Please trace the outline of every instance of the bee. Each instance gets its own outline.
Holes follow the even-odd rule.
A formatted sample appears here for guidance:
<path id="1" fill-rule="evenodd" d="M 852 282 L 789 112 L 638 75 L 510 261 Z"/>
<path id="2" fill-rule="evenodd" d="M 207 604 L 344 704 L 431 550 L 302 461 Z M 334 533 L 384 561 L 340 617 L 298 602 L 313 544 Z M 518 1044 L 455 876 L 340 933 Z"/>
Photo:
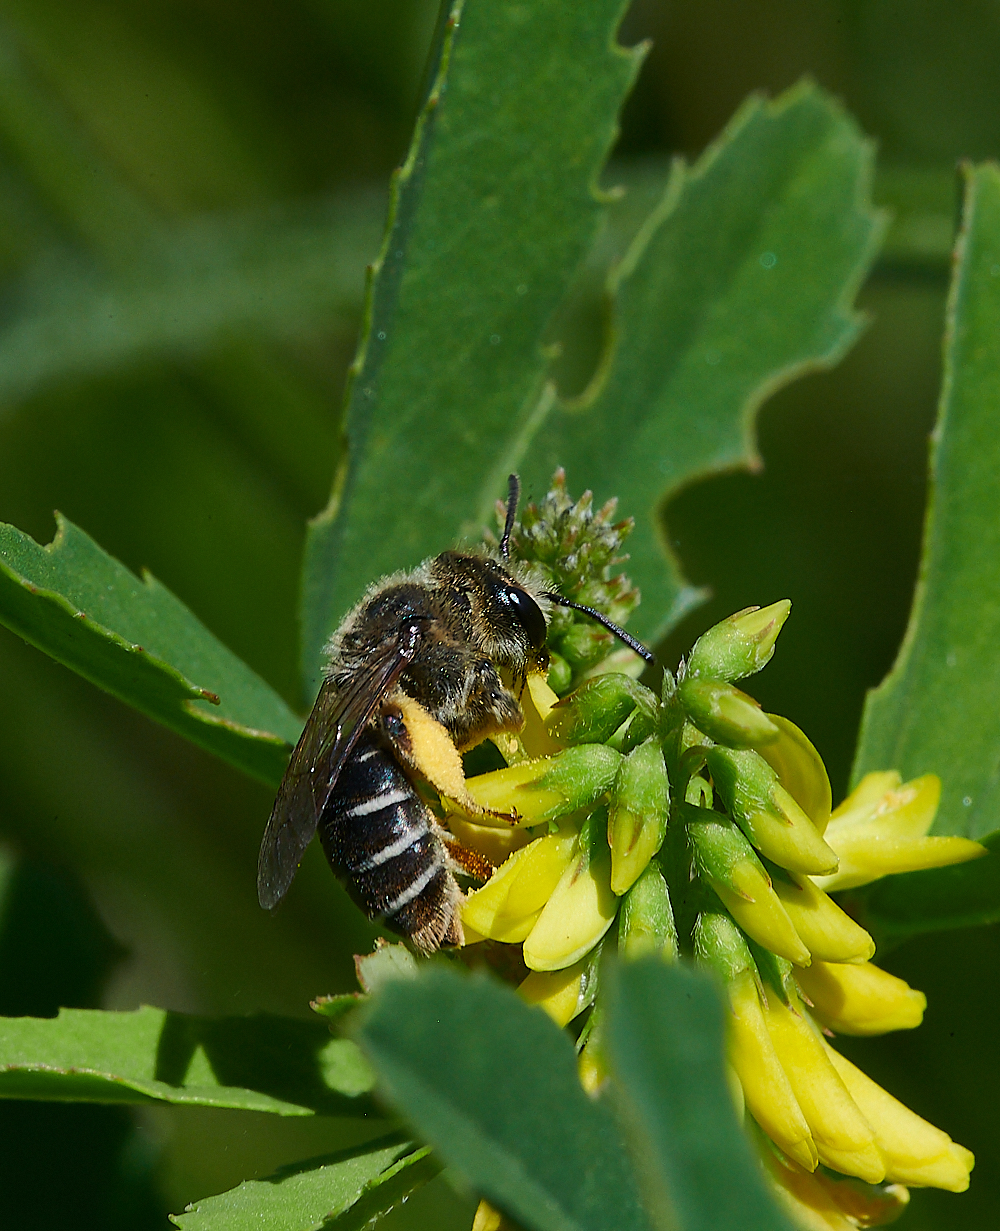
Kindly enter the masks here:
<path id="1" fill-rule="evenodd" d="M 391 575 L 374 584 L 341 624 L 326 648 L 325 679 L 285 773 L 262 841 L 258 867 L 258 895 L 261 906 L 272 910 L 286 894 L 307 846 L 317 830 L 330 866 L 365 914 L 408 939 L 422 953 L 464 944 L 453 841 L 418 792 L 415 782 L 422 780 L 472 814 L 483 814 L 467 793 L 461 754 L 490 736 L 519 730 L 525 721 L 519 699 L 500 672 L 522 689 L 529 673 L 548 669 L 546 641 L 551 604 L 569 606 L 590 614 L 652 662 L 651 653 L 601 614 L 545 589 L 540 572 L 508 557 L 519 494 L 518 477 L 510 475 L 504 534 L 495 555 L 446 551 L 409 572 Z"/>

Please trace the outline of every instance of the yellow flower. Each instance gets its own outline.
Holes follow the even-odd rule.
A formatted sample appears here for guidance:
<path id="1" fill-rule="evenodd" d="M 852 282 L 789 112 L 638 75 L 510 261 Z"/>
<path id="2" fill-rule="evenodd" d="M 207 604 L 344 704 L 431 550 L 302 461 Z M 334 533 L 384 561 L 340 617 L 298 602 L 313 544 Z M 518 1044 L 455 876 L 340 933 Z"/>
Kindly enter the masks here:
<path id="1" fill-rule="evenodd" d="M 908 983 L 869 963 L 849 964 L 814 962 L 808 970 L 796 972 L 797 982 L 812 1004 L 815 1015 L 823 1024 L 835 1032 L 852 1035 L 872 1035 L 920 1026 L 927 1000 L 923 993 L 909 987 Z"/>
<path id="2" fill-rule="evenodd" d="M 560 1026 L 565 1026 L 577 1016 L 590 1002 L 587 996 L 589 978 L 593 964 L 588 956 L 571 966 L 554 972 L 532 971 L 519 987 L 519 994 L 528 1004 L 538 1004 Z"/>
<path id="3" fill-rule="evenodd" d="M 765 1020 L 776 1052 L 809 1126 L 821 1162 L 845 1173 L 856 1175 L 870 1183 L 879 1183 L 885 1176 L 885 1165 L 875 1142 L 874 1132 L 827 1055 L 822 1037 L 794 997 L 786 1006 L 769 986 L 766 990 Z"/>
<path id="4" fill-rule="evenodd" d="M 903 784 L 899 773 L 886 771 L 866 775 L 856 789 L 833 813 L 824 836 L 827 843 L 840 859 L 839 869 L 831 875 L 817 877 L 817 884 L 828 892 L 867 884 L 889 874 L 959 863 L 985 855 L 987 849 L 980 844 L 960 837 L 927 837 L 939 804 L 941 784 L 937 775 L 930 774 Z"/>
<path id="5" fill-rule="evenodd" d="M 745 972 L 727 985 L 732 1017 L 727 1034 L 728 1058 L 741 1084 L 747 1108 L 771 1139 L 789 1156 L 811 1172 L 817 1166 L 819 1155 L 808 1123 L 778 1055 L 765 1018 L 756 982 L 750 972 Z"/>
<path id="6" fill-rule="evenodd" d="M 463 924 L 472 928 L 480 937 L 518 944 L 528 936 L 573 858 L 578 836 L 573 828 L 566 829 L 537 839 L 512 854 L 482 888 L 469 894 L 463 906 Z"/>
<path id="7" fill-rule="evenodd" d="M 955 1192 L 965 1191 L 969 1184 L 969 1174 L 974 1165 L 974 1156 L 970 1151 L 954 1142 L 948 1135 L 912 1112 L 824 1042 L 824 1046 L 833 1066 L 874 1130 L 876 1143 L 884 1160 L 887 1179 L 912 1186 L 932 1186 Z"/>
<path id="8" fill-rule="evenodd" d="M 617 914 L 619 900 L 611 890 L 611 855 L 606 840 L 606 821 L 599 811 L 585 822 L 576 844 L 572 862 L 567 866 L 529 933 L 524 940 L 523 957 L 529 969 L 539 971 L 559 970 L 571 965 L 591 950 L 609 929 Z"/>
<path id="9" fill-rule="evenodd" d="M 847 914 L 807 876 L 786 873 L 774 879 L 774 891 L 800 939 L 813 958 L 833 962 L 862 962 L 874 956 L 875 945 L 870 935 Z"/>

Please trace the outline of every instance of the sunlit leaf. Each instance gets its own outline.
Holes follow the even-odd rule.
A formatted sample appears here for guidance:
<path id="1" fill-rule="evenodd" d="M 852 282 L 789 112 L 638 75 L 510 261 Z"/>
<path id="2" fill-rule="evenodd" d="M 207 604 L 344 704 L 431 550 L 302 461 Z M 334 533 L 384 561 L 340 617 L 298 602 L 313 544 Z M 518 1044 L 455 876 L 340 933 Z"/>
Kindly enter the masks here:
<path id="1" fill-rule="evenodd" d="M 805 372 L 834 364 L 854 340 L 861 321 L 851 301 L 876 251 L 881 226 L 870 204 L 871 148 L 844 110 L 817 88 L 804 84 L 771 103 L 751 97 L 718 140 L 689 171 L 678 163 L 662 197 L 611 280 L 613 322 L 609 350 L 591 388 L 580 401 L 555 405 L 529 445 L 520 468 L 528 489 L 540 495 L 556 465 L 565 465 L 571 490 L 592 487 L 600 501 L 618 495 L 621 512 L 636 517 L 636 530 L 629 540 L 629 572 L 643 590 L 643 602 L 632 622 L 639 634 L 655 641 L 697 597 L 684 583 L 666 549 L 659 520 L 667 495 L 698 476 L 738 466 L 759 466 L 754 443 L 754 415 L 769 394 Z"/>
<path id="2" fill-rule="evenodd" d="M 232 1108 L 288 1115 L 325 1114 L 367 1117 L 373 1109 L 364 1095 L 372 1086 L 371 1071 L 352 1041 L 332 1038 L 324 1024 L 263 1015 L 240 1018 L 200 1018 L 147 1007 L 132 1012 L 62 1009 L 57 1018 L 0 1018 L 0 1097 L 82 1102 L 127 1103 L 159 1100 L 171 1103 Z"/>
<path id="3" fill-rule="evenodd" d="M 358 1037 L 391 1101 L 442 1156 L 495 1205 L 507 1211 L 527 1228 L 545 1231 L 648 1231 L 649 1223 L 639 1201 L 631 1165 L 621 1135 L 606 1106 L 585 1096 L 577 1076 L 572 1044 L 540 1009 L 527 1007 L 512 990 L 479 976 L 463 977 L 446 968 L 434 968 L 415 980 L 392 980 L 381 988 Z"/>
<path id="4" fill-rule="evenodd" d="M 965 205 L 948 308 L 943 386 L 931 462 L 931 490 L 919 584 L 902 649 L 891 673 L 867 699 L 853 777 L 878 769 L 897 769 L 905 781 L 932 772 L 942 777 L 941 802 L 932 832 L 977 838 L 1000 829 L 1000 602 L 1000 306 L 1000 168 L 988 164 L 965 168 Z M 985 868 L 974 873 L 977 878 L 990 875 Z"/>
<path id="5" fill-rule="evenodd" d="M 366 1143 L 363 1147 L 325 1159 L 314 1159 L 288 1167 L 261 1181 L 248 1181 L 229 1191 L 192 1203 L 183 1214 L 171 1216 L 171 1221 L 183 1231 L 273 1231 L 317 1231 L 328 1226 L 343 1229 L 368 1226 L 441 1170 L 426 1148 L 413 1151 L 411 1146 L 398 1138 Z"/>
<path id="6" fill-rule="evenodd" d="M 281 778 L 290 743 L 296 741 L 301 724 L 279 696 L 236 656 L 222 645 L 183 604 L 149 574 L 140 580 L 71 523 L 59 517 L 57 537 L 45 548 L 12 526 L 0 526 L 0 623 L 102 688 L 254 776 L 275 785 Z"/>
<path id="7" fill-rule="evenodd" d="M 761 1169 L 736 1118 L 723 1070 L 723 1012 L 720 998 L 708 979 L 656 958 L 615 966 L 606 987 L 607 1051 L 616 1083 L 616 1095 L 644 1184 L 644 1194 L 659 1226 L 677 1226 L 681 1231 L 792 1231 L 765 1190 Z"/>
<path id="8" fill-rule="evenodd" d="M 596 233 L 602 211 L 594 185 L 616 131 L 616 117 L 641 56 L 612 45 L 625 0 L 602 0 L 570 5 L 554 0 L 517 5 L 455 0 L 443 36 L 438 69 L 406 163 L 396 179 L 386 241 L 375 270 L 372 300 L 346 407 L 351 473 L 338 479 L 330 506 L 311 528 L 304 573 L 304 665 L 307 678 L 314 678 L 321 642 L 374 578 L 445 548 L 461 533 L 479 533 L 533 425 L 547 362 L 540 347 L 544 329 Z"/>

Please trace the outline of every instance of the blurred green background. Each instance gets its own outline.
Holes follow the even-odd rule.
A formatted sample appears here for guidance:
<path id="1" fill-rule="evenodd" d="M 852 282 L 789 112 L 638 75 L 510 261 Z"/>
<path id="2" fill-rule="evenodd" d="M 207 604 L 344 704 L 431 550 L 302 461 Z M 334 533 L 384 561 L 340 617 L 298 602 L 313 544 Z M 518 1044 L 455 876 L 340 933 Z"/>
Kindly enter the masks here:
<path id="1" fill-rule="evenodd" d="M 132 568 L 148 567 L 293 704 L 297 704 L 295 606 L 305 521 L 324 504 L 338 453 L 339 395 L 356 336 L 366 264 L 377 251 L 390 173 L 406 149 L 436 15 L 433 0 L 76 0 L 7 0 L 0 22 L 0 517 L 48 542 L 57 507 Z M 805 377 L 766 405 L 759 426 L 763 472 L 712 477 L 675 496 L 664 516 L 687 576 L 712 594 L 662 648 L 672 663 L 709 622 L 747 605 L 790 596 L 795 611 L 755 695 L 803 726 L 826 757 L 838 796 L 846 784 L 863 695 L 889 668 L 904 628 L 918 563 L 927 444 L 937 393 L 957 158 L 1000 154 L 1000 7 L 986 0 L 636 0 L 621 37 L 654 39 L 607 180 L 632 185 L 582 282 L 558 371 L 566 389 L 579 388 L 595 360 L 597 271 L 636 225 L 671 152 L 699 153 L 752 88 L 776 92 L 808 73 L 840 96 L 880 146 L 877 198 L 897 209 L 883 257 L 862 294 L 871 327 L 837 371 Z M 286 907 L 268 919 L 255 903 L 255 853 L 271 801 L 267 792 L 133 713 L 0 630 L 0 1012 L 50 1014 L 61 1005 L 131 1008 L 145 1001 L 184 1011 L 308 1013 L 309 997 L 353 985 L 352 957 L 373 935 L 312 849 Z M 159 1228 L 188 1201 L 375 1132 L 375 1127 L 172 1108 L 127 1109 L 0 1103 L 0 1189 L 5 1227 Z M 930 995 L 923 1029 L 846 1048 L 877 1078 L 979 1155 L 969 1194 L 916 1193 L 903 1227 L 976 1229 L 1000 1226 L 996 1120 L 1000 1075 L 990 1044 L 997 1012 L 998 935 L 989 929 L 911 942 L 884 962 Z M 389 1219 L 392 1227 L 468 1228 L 475 1203 L 440 1179 Z M 575 491 L 593 476 L 569 475 Z"/>

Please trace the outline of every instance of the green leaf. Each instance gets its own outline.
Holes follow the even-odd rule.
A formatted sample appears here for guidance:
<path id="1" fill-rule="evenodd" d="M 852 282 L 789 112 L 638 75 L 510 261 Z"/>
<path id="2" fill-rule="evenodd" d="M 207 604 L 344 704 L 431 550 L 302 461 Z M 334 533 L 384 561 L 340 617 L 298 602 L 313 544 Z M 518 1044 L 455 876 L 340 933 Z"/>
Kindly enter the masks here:
<path id="1" fill-rule="evenodd" d="M 527 488 L 540 494 L 557 464 L 565 466 L 571 488 L 592 487 L 600 500 L 618 495 L 621 512 L 636 517 L 636 530 L 629 540 L 629 573 L 643 591 L 643 602 L 631 623 L 646 640 L 656 641 L 699 596 L 682 582 L 662 534 L 661 513 L 668 495 L 697 477 L 738 466 L 759 467 L 754 444 L 754 416 L 767 397 L 799 375 L 836 363 L 855 338 L 862 321 L 850 304 L 876 252 L 882 221 L 869 204 L 872 152 L 854 123 L 828 95 L 805 83 L 770 103 L 752 96 L 692 170 L 677 163 L 663 196 L 610 280 L 613 322 L 608 351 L 590 389 L 577 401 L 556 404 L 528 448 L 520 468 Z"/>
<path id="2" fill-rule="evenodd" d="M 260 1181 L 247 1181 L 230 1191 L 190 1204 L 182 1215 L 171 1215 L 171 1221 L 183 1231 L 315 1231 L 332 1224 L 339 1229 L 368 1226 L 441 1170 L 426 1148 L 413 1151 L 410 1145 L 396 1137 L 364 1144 L 363 1148 L 282 1168 L 275 1175 Z"/>
<path id="3" fill-rule="evenodd" d="M 53 253 L 39 262 L 16 286 L 6 288 L 13 304 L 0 331 L 0 403 L 19 399 L 56 380 L 102 371 L 157 354 L 198 352 L 232 331 L 249 329 L 282 336 L 329 317 L 353 318 L 363 292 L 363 256 L 375 250 L 382 204 L 371 194 L 346 195 L 341 199 L 259 215 L 237 214 L 196 221 L 148 236 L 125 271 L 113 276 L 98 270 L 68 266 L 65 252 Z"/>
<path id="4" fill-rule="evenodd" d="M 455 0 L 443 28 L 438 68 L 407 159 L 394 184 L 387 237 L 375 271 L 367 322 L 348 394 L 346 413 L 351 472 L 338 477 L 330 505 L 311 527 L 305 562 L 302 621 L 305 677 L 314 679 L 321 644 L 372 579 L 444 549 L 460 534 L 480 532 L 534 421 L 547 362 L 540 345 L 545 328 L 596 233 L 603 212 L 594 184 L 616 132 L 616 116 L 641 59 L 641 51 L 625 51 L 613 43 L 625 0 L 601 0 L 569 5 L 560 0 L 497 4 L 486 0 Z"/>
<path id="5" fill-rule="evenodd" d="M 0 1097 L 80 1102 L 131 1103 L 150 1100 L 296 1115 L 319 1114 L 365 1116 L 372 1114 L 371 1102 L 362 1096 L 371 1088 L 373 1075 L 353 1042 L 331 1037 L 324 1024 L 263 1015 L 240 1018 L 200 1018 L 145 1006 L 132 1012 L 62 1009 L 57 1018 L 0 1018 Z"/>
<path id="6" fill-rule="evenodd" d="M 1000 832 L 985 837 L 983 844 L 991 851 L 989 856 L 963 864 L 890 876 L 845 897 L 850 910 L 874 937 L 880 953 L 910 937 L 943 930 L 979 926 L 1000 922 Z"/>
<path id="7" fill-rule="evenodd" d="M 933 771 L 942 777 L 942 797 L 933 832 L 977 838 L 1000 829 L 1000 609 L 1000 439 L 1000 168 L 993 164 L 964 168 L 965 203 L 947 312 L 943 384 L 930 464 L 931 489 L 920 574 L 909 624 L 898 659 L 884 682 L 867 697 L 853 774 L 854 781 L 873 769 L 897 769 L 907 780 Z"/>
<path id="8" fill-rule="evenodd" d="M 290 745 L 296 741 L 302 724 L 275 692 L 211 634 L 184 605 L 148 573 L 140 580 L 67 520 L 57 515 L 57 535 L 45 548 L 12 526 L 0 525 L 0 623 L 100 687 L 253 776 L 274 785 L 281 780 Z"/>
<path id="9" fill-rule="evenodd" d="M 607 1027 L 606 1044 L 622 1118 L 632 1138 L 633 1153 L 645 1180 L 644 1194 L 657 1225 L 687 1231 L 790 1231 L 790 1226 L 766 1192 L 761 1169 L 737 1120 L 723 1070 L 723 1014 L 719 996 L 709 979 L 655 957 L 613 966 L 602 991 Z"/>
<path id="10" fill-rule="evenodd" d="M 571 1041 L 539 1009 L 526 1006 L 513 991 L 477 974 L 466 978 L 443 966 L 426 970 L 419 979 L 385 983 L 368 1012 L 358 1037 L 391 1101 L 476 1190 L 528 1228 L 553 1231 L 649 1231 L 624 1143 L 607 1107 L 586 1097 L 579 1083 Z"/>

